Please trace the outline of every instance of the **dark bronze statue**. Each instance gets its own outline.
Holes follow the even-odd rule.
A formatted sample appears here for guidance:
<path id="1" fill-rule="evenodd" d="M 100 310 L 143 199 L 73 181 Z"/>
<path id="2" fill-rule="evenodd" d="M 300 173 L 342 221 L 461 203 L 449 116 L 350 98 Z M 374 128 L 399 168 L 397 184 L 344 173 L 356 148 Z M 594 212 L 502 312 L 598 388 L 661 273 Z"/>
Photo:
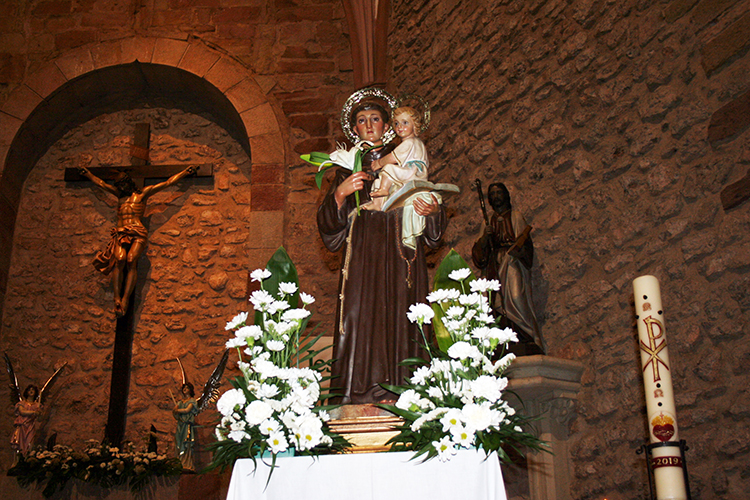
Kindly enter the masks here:
<path id="1" fill-rule="evenodd" d="M 166 181 L 139 189 L 129 175 L 124 172 L 120 174 L 112 185 L 95 176 L 85 167 L 79 167 L 79 174 L 87 178 L 106 191 L 118 197 L 117 225 L 112 230 L 112 238 L 105 250 L 98 253 L 93 264 L 98 270 L 106 275 L 111 273 L 114 292 L 115 312 L 118 317 L 125 315 L 130 298 L 135 288 L 137 273 L 137 262 L 147 246 L 148 231 L 142 222 L 147 200 L 150 196 L 176 183 L 181 179 L 197 172 L 197 166 L 190 166 L 184 170 L 172 176 Z"/>
<path id="2" fill-rule="evenodd" d="M 482 270 L 485 278 L 499 280 L 502 289 L 495 297 L 494 309 L 501 326 L 509 326 L 518 334 L 519 344 L 510 349 L 520 355 L 543 354 L 543 341 L 533 308 L 531 282 L 531 271 L 533 260 L 533 244 L 530 236 L 531 228 L 519 213 L 512 208 L 509 192 L 504 184 L 500 183 L 491 184 L 488 189 L 487 198 L 494 212 L 490 220 L 485 206 L 480 181 L 475 181 L 486 226 L 483 236 L 472 247 L 472 260 L 477 267 Z"/>

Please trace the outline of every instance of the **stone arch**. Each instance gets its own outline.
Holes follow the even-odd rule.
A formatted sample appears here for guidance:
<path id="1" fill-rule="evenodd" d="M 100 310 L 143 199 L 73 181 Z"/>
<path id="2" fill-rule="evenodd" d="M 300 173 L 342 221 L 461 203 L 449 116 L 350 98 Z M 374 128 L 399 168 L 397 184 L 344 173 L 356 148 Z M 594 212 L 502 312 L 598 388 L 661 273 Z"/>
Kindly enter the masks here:
<path id="1" fill-rule="evenodd" d="M 251 158 L 251 209 L 263 213 L 264 217 L 282 223 L 285 204 L 284 168 L 287 152 L 280 122 L 273 105 L 249 70 L 230 57 L 196 40 L 136 37 L 84 46 L 63 54 L 27 76 L 0 107 L 0 318 L 4 302 L 11 256 L 15 223 L 23 185 L 28 173 L 44 152 L 76 122 L 111 107 L 122 92 L 133 92 L 147 88 L 157 92 L 181 92 L 184 98 L 200 99 L 202 103 L 246 150 Z M 280 231 L 273 231 L 270 241 L 261 242 L 265 247 L 274 248 L 282 243 Z"/>

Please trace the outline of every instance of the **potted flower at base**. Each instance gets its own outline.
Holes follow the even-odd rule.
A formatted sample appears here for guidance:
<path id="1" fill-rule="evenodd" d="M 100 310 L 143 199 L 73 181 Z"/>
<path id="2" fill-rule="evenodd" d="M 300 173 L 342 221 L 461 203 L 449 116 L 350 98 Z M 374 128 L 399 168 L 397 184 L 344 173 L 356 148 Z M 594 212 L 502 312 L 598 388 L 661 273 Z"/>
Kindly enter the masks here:
<path id="1" fill-rule="evenodd" d="M 523 447 L 533 450 L 547 450 L 544 442 L 524 429 L 531 419 L 516 412 L 503 397 L 508 381 L 502 374 L 515 358 L 515 354 L 503 354 L 509 342 L 517 342 L 517 335 L 510 328 L 498 329 L 490 304 L 491 293 L 499 291 L 501 285 L 495 280 L 475 279 L 465 262 L 455 251 L 451 251 L 437 271 L 435 290 L 427 296 L 429 304 L 413 304 L 407 314 L 409 320 L 417 324 L 422 333 L 426 349 L 431 358 L 428 363 L 422 360 L 405 360 L 411 364 L 422 364 L 413 373 L 408 385 L 385 387 L 400 396 L 395 405 L 381 405 L 404 419 L 398 434 L 389 441 L 394 451 L 412 450 L 428 459 L 435 457 L 447 462 L 460 448 L 481 448 L 488 455 L 495 451 L 503 461 L 511 461 L 503 447 L 508 446 L 520 452 Z M 440 349 L 432 348 L 424 335 L 423 325 L 433 323 Z"/>
<path id="2" fill-rule="evenodd" d="M 251 294 L 250 300 L 255 310 L 254 324 L 248 324 L 248 312 L 240 313 L 227 323 L 226 330 L 234 332 L 226 344 L 228 349 L 236 349 L 239 356 L 238 367 L 242 375 L 230 380 L 233 388 L 225 392 L 216 403 L 222 417 L 214 432 L 218 441 L 210 446 L 214 453 L 210 468 L 231 466 L 237 458 L 270 457 L 273 468 L 277 457 L 284 454 L 315 455 L 340 451 L 349 445 L 344 438 L 332 432 L 324 425 L 328 418 L 325 406 L 315 406 L 328 397 L 320 387 L 330 364 L 314 359 L 323 349 L 315 351 L 313 346 L 322 335 L 303 334 L 311 312 L 306 308 L 315 301 L 313 297 L 299 291 L 296 269 L 283 248 L 278 250 L 265 269 L 258 269 L 251 273 L 251 281 L 260 283 L 261 288 Z"/>

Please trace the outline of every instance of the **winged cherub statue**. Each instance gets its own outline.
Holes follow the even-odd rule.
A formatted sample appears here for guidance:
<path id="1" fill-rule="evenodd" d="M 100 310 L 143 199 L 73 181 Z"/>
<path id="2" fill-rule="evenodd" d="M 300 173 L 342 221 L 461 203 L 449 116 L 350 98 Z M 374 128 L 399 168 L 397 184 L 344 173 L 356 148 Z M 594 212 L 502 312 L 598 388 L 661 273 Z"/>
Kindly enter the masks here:
<path id="1" fill-rule="evenodd" d="M 34 384 L 29 384 L 22 393 L 10 358 L 4 353 L 6 368 L 10 378 L 10 394 L 16 417 L 14 423 L 14 431 L 11 437 L 11 446 L 17 454 L 25 456 L 34 444 L 37 428 L 37 419 L 41 414 L 49 388 L 68 362 L 63 363 L 52 375 L 43 386 L 41 390 Z"/>
<path id="2" fill-rule="evenodd" d="M 227 349 L 206 383 L 200 397 L 196 401 L 194 386 L 188 381 L 182 362 L 177 358 L 182 377 L 181 400 L 174 400 L 175 405 L 172 413 L 177 421 L 175 437 L 175 445 L 184 470 L 194 471 L 193 454 L 193 449 L 195 441 L 195 417 L 212 403 L 216 401 L 220 394 L 219 388 L 221 384 L 221 380 L 228 358 L 229 352 Z"/>

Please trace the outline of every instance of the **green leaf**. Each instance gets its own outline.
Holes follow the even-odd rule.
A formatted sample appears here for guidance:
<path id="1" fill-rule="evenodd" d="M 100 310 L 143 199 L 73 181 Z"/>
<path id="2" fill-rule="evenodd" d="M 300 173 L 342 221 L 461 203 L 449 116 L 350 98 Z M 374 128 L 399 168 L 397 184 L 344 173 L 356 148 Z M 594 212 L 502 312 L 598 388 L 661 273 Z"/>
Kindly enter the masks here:
<path id="1" fill-rule="evenodd" d="M 451 249 L 438 267 L 435 276 L 433 284 L 433 290 L 444 289 L 455 289 L 463 293 L 460 283 L 449 278 L 450 273 L 458 269 L 469 268 L 468 264 L 455 249 Z M 432 306 L 435 316 L 432 321 L 434 333 L 439 347 L 443 352 L 447 352 L 448 348 L 454 343 L 451 337 L 443 322 L 444 313 L 439 303 L 433 303 Z M 466 282 L 472 281 L 476 278 L 472 271 Z"/>

